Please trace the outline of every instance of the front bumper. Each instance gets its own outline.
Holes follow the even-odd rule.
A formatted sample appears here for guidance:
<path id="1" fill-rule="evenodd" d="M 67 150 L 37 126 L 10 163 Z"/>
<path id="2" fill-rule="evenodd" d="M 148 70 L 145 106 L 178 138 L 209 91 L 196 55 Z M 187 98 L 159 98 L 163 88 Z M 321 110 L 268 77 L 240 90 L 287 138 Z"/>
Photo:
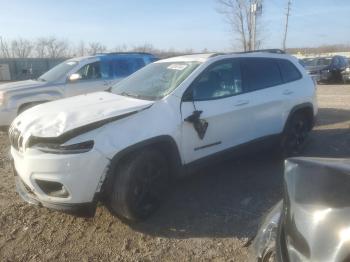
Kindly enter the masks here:
<path id="1" fill-rule="evenodd" d="M 96 207 L 96 203 L 95 201 L 87 203 L 72 204 L 68 203 L 62 203 L 60 204 L 41 201 L 37 198 L 33 192 L 29 189 L 15 172 L 15 179 L 16 189 L 21 198 L 28 203 L 39 206 L 47 207 L 48 208 L 62 211 L 72 213 L 77 213 L 89 211 L 94 212 L 94 211 Z"/>
<path id="2" fill-rule="evenodd" d="M 12 147 L 11 152 L 13 159 L 14 169 L 17 191 L 24 200 L 30 203 L 64 211 L 76 210 L 94 205 L 95 201 L 95 196 L 99 191 L 109 165 L 109 161 L 96 150 L 92 150 L 86 153 L 67 155 L 59 155 L 43 153 L 36 150 L 27 150 L 33 152 L 20 153 Z M 58 183 L 61 184 L 68 193 L 67 196 L 58 197 L 47 193 L 39 183 L 39 181 Z"/>

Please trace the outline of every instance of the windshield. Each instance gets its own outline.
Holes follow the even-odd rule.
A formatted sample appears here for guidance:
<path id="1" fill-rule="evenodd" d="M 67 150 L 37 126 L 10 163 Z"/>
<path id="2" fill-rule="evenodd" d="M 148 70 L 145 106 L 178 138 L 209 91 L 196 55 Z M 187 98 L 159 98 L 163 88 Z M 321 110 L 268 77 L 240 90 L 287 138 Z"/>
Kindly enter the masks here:
<path id="1" fill-rule="evenodd" d="M 38 78 L 39 81 L 50 82 L 52 82 L 56 81 L 65 75 L 73 68 L 79 63 L 75 61 L 66 61 L 64 62 L 59 64 L 48 71 L 42 75 Z"/>
<path id="2" fill-rule="evenodd" d="M 164 62 L 162 63 L 154 63 L 147 66 L 133 74 L 129 77 L 116 84 L 112 89 L 112 93 L 120 95 L 149 100 L 157 100 L 162 98 L 174 90 L 199 66 L 200 62 Z"/>

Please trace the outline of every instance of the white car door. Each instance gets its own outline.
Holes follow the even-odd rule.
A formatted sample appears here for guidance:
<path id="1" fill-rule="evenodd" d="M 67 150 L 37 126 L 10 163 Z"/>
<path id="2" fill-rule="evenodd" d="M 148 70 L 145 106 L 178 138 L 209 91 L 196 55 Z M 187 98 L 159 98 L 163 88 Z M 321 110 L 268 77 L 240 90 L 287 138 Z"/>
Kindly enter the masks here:
<path id="1" fill-rule="evenodd" d="M 251 108 L 253 112 L 252 122 L 253 124 L 253 138 L 256 139 L 272 135 L 279 134 L 283 131 L 284 125 L 293 101 L 292 97 L 295 95 L 295 83 L 293 82 L 285 83 L 302 77 L 300 73 L 291 62 L 285 60 L 268 58 L 243 58 L 241 61 L 242 75 L 246 90 L 250 93 Z"/>
<path id="2" fill-rule="evenodd" d="M 110 83 L 106 80 L 102 80 L 101 67 L 101 61 L 96 61 L 84 65 L 76 72 L 71 75 L 75 79 L 68 79 L 66 85 L 65 94 L 67 97 L 94 92 L 107 90 L 110 87 Z"/>
<path id="3" fill-rule="evenodd" d="M 250 101 L 249 94 L 245 94 L 242 86 L 239 59 L 231 59 L 218 62 L 211 66 L 206 70 L 193 82 L 185 93 L 181 106 L 182 118 L 182 156 L 185 162 L 188 163 L 215 153 L 246 142 L 251 139 L 252 127 L 251 119 L 252 113 L 249 107 Z"/>

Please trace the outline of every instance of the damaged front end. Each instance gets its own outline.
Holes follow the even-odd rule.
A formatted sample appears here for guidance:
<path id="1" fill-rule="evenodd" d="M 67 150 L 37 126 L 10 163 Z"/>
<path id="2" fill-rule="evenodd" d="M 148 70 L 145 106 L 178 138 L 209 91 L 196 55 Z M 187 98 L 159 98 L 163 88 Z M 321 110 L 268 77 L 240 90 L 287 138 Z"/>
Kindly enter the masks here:
<path id="1" fill-rule="evenodd" d="M 250 261 L 350 261 L 350 161 L 345 159 L 305 158 L 293 158 L 286 161 L 284 178 L 285 190 L 283 202 L 275 206 L 267 216 L 250 248 Z"/>
<path id="2" fill-rule="evenodd" d="M 20 129 L 21 121 L 16 122 L 10 127 L 9 132 L 10 143 L 15 149 L 19 151 L 23 151 L 27 148 L 31 148 L 34 147 L 39 150 L 46 153 L 64 154 L 68 154 L 81 153 L 87 152 L 93 148 L 94 144 L 93 140 L 86 141 L 81 143 L 65 145 L 66 142 L 75 137 L 101 127 L 109 123 L 125 118 L 134 114 L 139 111 L 135 111 L 105 119 L 85 125 L 69 130 L 63 133 L 56 137 L 40 137 L 32 135 L 28 132 L 30 135 L 21 133 Z M 19 127 L 15 127 L 17 122 L 17 124 Z"/>

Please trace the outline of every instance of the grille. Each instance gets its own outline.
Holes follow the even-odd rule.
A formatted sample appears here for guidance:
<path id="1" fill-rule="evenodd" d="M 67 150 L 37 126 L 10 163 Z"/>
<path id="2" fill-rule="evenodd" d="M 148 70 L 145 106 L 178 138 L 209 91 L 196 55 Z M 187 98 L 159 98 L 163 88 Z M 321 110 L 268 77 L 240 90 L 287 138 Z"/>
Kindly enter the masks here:
<path id="1" fill-rule="evenodd" d="M 11 128 L 9 131 L 9 137 L 11 145 L 17 150 L 19 150 L 20 147 L 22 142 L 23 138 L 21 135 L 20 131 L 16 128 Z"/>

